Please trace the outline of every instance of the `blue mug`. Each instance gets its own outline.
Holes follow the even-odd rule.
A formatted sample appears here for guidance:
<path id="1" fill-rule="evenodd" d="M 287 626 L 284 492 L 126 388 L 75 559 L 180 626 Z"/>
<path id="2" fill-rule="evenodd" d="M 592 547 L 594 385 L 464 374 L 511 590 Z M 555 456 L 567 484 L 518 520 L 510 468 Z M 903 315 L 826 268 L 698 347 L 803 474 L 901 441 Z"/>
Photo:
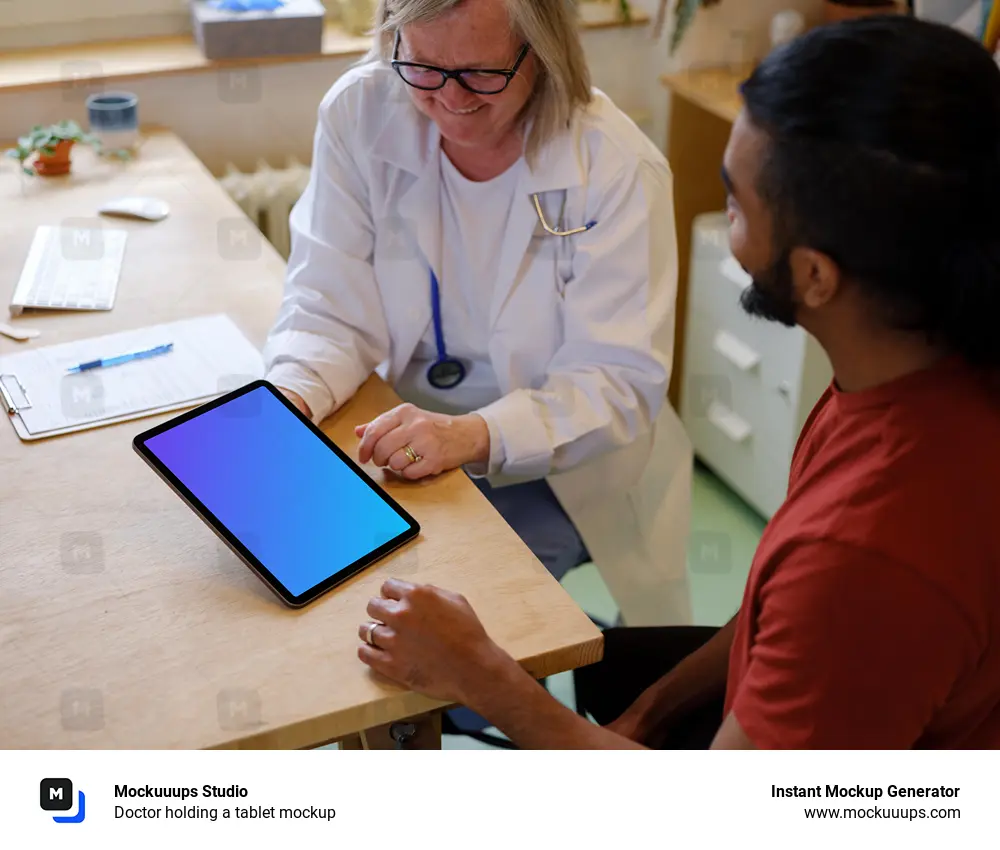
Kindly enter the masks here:
<path id="1" fill-rule="evenodd" d="M 103 151 L 133 151 L 138 145 L 138 96 L 128 92 L 105 92 L 91 95 L 86 102 L 90 131 L 100 139 Z"/>

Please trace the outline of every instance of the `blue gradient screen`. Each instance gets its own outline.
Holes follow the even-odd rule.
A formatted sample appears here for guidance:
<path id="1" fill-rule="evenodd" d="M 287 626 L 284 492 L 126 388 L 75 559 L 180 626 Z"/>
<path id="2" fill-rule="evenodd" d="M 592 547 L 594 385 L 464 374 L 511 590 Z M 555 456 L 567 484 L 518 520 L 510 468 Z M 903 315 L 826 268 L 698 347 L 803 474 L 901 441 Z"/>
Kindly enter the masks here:
<path id="1" fill-rule="evenodd" d="M 408 530 L 409 524 L 265 387 L 260 387 L 144 441 L 148 450 L 252 553 L 293 596 L 299 596 Z"/>

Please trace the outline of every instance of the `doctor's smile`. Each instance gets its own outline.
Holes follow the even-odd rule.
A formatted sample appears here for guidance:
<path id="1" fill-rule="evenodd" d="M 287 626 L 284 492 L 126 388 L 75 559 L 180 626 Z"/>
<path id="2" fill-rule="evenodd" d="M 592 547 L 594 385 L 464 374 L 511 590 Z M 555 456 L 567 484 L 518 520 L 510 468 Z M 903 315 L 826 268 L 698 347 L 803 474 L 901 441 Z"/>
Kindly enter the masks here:
<path id="1" fill-rule="evenodd" d="M 356 427 L 359 458 L 412 481 L 463 469 L 557 579 L 587 559 L 620 576 L 618 602 L 631 622 L 685 621 L 689 615 L 685 547 L 691 471 L 691 446 L 666 398 L 671 369 L 677 268 L 671 173 L 660 151 L 603 93 L 592 87 L 578 33 L 575 4 L 561 0 L 383 0 L 377 10 L 374 54 L 338 80 L 320 105 L 310 183 L 291 216 L 292 249 L 283 304 L 265 350 L 269 380 L 316 423 L 349 400 L 374 369 L 390 382 L 406 403 Z"/>

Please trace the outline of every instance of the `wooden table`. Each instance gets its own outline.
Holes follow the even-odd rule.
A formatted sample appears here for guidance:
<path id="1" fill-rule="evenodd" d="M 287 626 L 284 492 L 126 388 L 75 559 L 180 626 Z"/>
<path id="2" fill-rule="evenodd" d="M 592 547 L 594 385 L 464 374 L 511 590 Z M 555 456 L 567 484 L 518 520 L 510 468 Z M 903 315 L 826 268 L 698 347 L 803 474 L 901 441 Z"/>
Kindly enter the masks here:
<path id="1" fill-rule="evenodd" d="M 389 575 L 443 586 L 466 594 L 495 639 L 539 678 L 596 661 L 603 651 L 599 632 L 460 471 L 420 485 L 384 481 L 386 487 L 424 527 L 420 539 L 303 611 L 287 610 L 133 454 L 130 438 L 166 417 L 141 420 L 30 444 L 19 442 L 10 424 L 0 422 L 0 748 L 206 748 L 307 747 L 347 738 L 400 719 L 433 712 L 442 705 L 376 679 L 356 658 L 357 631 L 369 599 Z M 36 225 L 66 223 L 100 225 L 93 213 L 101 201 L 123 194 L 150 194 L 169 201 L 173 214 L 161 223 L 102 221 L 130 231 L 116 307 L 109 313 L 31 315 L 16 320 L 44 332 L 32 345 L 43 345 L 220 311 L 227 312 L 255 344 L 262 344 L 279 304 L 285 266 L 204 168 L 174 135 L 152 133 L 132 164 L 98 162 L 87 150 L 75 150 L 73 176 L 21 181 L 12 160 L 0 164 L 0 299 L 10 299 Z M 323 429 L 352 454 L 357 447 L 351 428 L 398 403 L 393 391 L 374 378 Z M 235 253 L 219 244 L 235 230 L 249 234 Z M 368 747 L 385 745 L 385 730 L 364 734 Z M 19 350 L 21 344 L 0 338 L 0 355 Z M 432 723 L 421 745 L 436 745 Z M 369 467 L 369 474 L 384 482 L 382 471 Z"/>
<path id="2" fill-rule="evenodd" d="M 678 238 L 679 277 L 674 362 L 669 397 L 676 410 L 680 410 L 680 389 L 683 378 L 685 335 L 684 318 L 687 314 L 687 299 L 693 224 L 695 218 L 704 213 L 724 210 L 726 194 L 720 178 L 723 156 L 732 127 L 742 105 L 738 87 L 752 69 L 711 68 L 687 71 L 661 77 L 661 82 L 671 92 L 670 120 L 666 154 L 674 176 L 675 213 Z"/>

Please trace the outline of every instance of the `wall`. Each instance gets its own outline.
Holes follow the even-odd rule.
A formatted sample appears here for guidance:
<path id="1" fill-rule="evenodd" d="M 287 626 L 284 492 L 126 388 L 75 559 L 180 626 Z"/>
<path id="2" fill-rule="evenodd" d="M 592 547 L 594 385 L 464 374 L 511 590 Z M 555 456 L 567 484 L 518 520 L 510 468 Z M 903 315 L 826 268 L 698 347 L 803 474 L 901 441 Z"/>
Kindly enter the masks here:
<path id="1" fill-rule="evenodd" d="M 221 173 L 228 161 L 245 170 L 254 167 L 259 157 L 280 165 L 290 154 L 308 163 L 318 103 L 336 78 L 350 67 L 351 61 L 329 58 L 303 63 L 244 68 L 238 71 L 214 71 L 132 80 L 118 86 L 138 94 L 141 122 L 171 127 L 215 173 Z M 624 109 L 641 117 L 649 108 L 654 46 L 646 28 L 620 28 L 584 31 L 584 43 L 596 83 Z M 49 123 L 65 118 L 86 122 L 85 98 L 98 88 L 69 86 L 21 93 L 0 94 L 0 139 L 11 139 L 36 123 Z"/>
<path id="2" fill-rule="evenodd" d="M 59 45 L 69 42 L 97 41 L 132 38 L 140 31 L 146 36 L 174 35 L 190 30 L 189 0 L 0 0 L 0 50 Z"/>
<path id="3" fill-rule="evenodd" d="M 674 57 L 669 57 L 669 33 L 665 32 L 654 54 L 653 60 L 656 64 L 655 76 L 694 68 L 724 65 L 740 66 L 761 60 L 769 50 L 771 20 L 778 11 L 793 9 L 803 13 L 809 27 L 821 23 L 823 18 L 823 0 L 722 0 L 719 6 L 701 9 Z M 651 136 L 663 146 L 667 137 L 669 118 L 668 100 L 661 87 L 651 95 Z"/>
<path id="4" fill-rule="evenodd" d="M 139 95 L 141 121 L 173 128 L 216 175 L 230 162 L 244 170 L 253 169 L 260 158 L 279 166 L 290 155 L 309 162 L 317 104 L 334 80 L 351 65 L 340 59 L 321 59 L 311 62 L 140 79 L 121 86 Z M 605 90 L 624 110 L 634 115 L 659 145 L 666 137 L 667 95 L 658 81 L 659 74 L 678 68 L 740 60 L 751 54 L 761 56 L 767 42 L 768 21 L 776 10 L 793 7 L 815 11 L 821 7 L 821 0 L 724 0 L 719 8 L 701 11 L 677 57 L 668 58 L 666 37 L 656 44 L 649 28 L 621 28 L 584 31 L 584 43 L 596 85 Z M 85 122 L 84 98 L 95 89 L 68 86 L 32 92 L 0 94 L 0 139 L 11 139 L 34 124 L 70 118 Z M 634 7 L 655 12 L 656 0 L 633 0 Z"/>

